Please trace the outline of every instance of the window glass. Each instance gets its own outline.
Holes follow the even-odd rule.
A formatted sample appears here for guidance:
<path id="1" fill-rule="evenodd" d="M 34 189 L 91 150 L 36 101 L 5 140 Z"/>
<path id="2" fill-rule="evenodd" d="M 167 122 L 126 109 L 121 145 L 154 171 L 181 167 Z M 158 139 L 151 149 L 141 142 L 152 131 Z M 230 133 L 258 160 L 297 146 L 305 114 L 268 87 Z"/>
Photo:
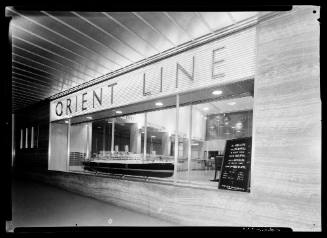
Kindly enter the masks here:
<path id="1" fill-rule="evenodd" d="M 174 148 L 175 146 L 174 141 L 176 126 L 176 108 L 172 108 L 170 109 L 166 109 L 149 112 L 147 114 L 147 133 L 146 144 L 147 142 L 146 151 L 147 157 L 161 160 L 165 160 L 174 161 Z"/>
<path id="2" fill-rule="evenodd" d="M 141 133 L 144 128 L 144 114 L 135 114 L 131 115 L 113 118 L 114 124 L 114 133 L 113 152 L 121 154 L 137 154 L 140 158 L 142 157 L 141 146 Z"/>
<path id="3" fill-rule="evenodd" d="M 70 126 L 69 157 L 69 170 L 74 171 L 84 170 L 83 169 L 83 161 L 91 157 L 93 141 L 92 138 L 93 128 L 94 126 L 92 122 L 88 122 L 86 123 L 82 123 L 74 125 L 74 124 Z"/>
<path id="4" fill-rule="evenodd" d="M 227 140 L 244 137 L 250 137 L 252 134 L 252 115 L 253 99 L 250 95 L 249 97 L 237 98 L 226 100 L 213 101 L 199 104 L 192 105 L 192 140 L 191 151 L 190 180 L 196 182 L 206 182 L 213 185 L 219 178 L 219 174 L 222 164 L 225 146 Z"/>
<path id="5" fill-rule="evenodd" d="M 50 157 L 48 163 L 48 169 L 50 170 L 63 171 L 67 171 L 68 169 L 68 163 L 69 153 L 68 155 L 69 136 L 68 131 L 69 133 L 69 124 L 65 123 L 67 122 L 63 120 L 62 121 L 52 122 L 50 124 L 50 151 L 49 153 Z"/>
<path id="6" fill-rule="evenodd" d="M 20 131 L 20 149 L 23 149 L 23 145 L 24 135 L 24 131 L 22 128 Z"/>
<path id="7" fill-rule="evenodd" d="M 31 127 L 31 148 L 34 148 L 34 127 Z"/>
<path id="8" fill-rule="evenodd" d="M 96 157 L 99 155 L 103 155 L 110 152 L 111 150 L 112 129 L 112 120 L 105 119 L 98 121 L 94 121 L 92 124 L 92 150 L 91 148 L 92 153 L 92 157 Z"/>
<path id="9" fill-rule="evenodd" d="M 26 128 L 25 131 L 26 131 L 25 136 L 25 148 L 28 148 L 28 128 Z"/>
<path id="10" fill-rule="evenodd" d="M 190 126 L 191 118 L 191 106 L 184 106 L 179 108 L 179 116 L 178 137 L 178 155 L 177 172 L 177 176 L 176 178 L 181 180 L 188 179 L 189 149 L 189 139 L 190 133 L 192 133 Z M 175 141 L 175 138 L 173 138 L 173 141 Z"/>

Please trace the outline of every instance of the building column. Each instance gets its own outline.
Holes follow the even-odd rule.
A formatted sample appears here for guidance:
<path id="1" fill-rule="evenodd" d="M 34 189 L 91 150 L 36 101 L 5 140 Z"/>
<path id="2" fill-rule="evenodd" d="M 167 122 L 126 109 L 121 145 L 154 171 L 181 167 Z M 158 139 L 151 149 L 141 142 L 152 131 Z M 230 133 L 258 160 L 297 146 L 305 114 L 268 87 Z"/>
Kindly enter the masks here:
<path id="1" fill-rule="evenodd" d="M 257 54 L 254 90 L 253 135 L 251 171 L 251 192 L 256 200 L 269 201 L 266 205 L 267 209 L 255 210 L 259 221 L 258 226 L 264 226 L 269 224 L 268 219 L 276 226 L 292 227 L 294 229 L 319 229 L 321 225 L 321 112 L 319 58 L 320 29 L 319 22 L 319 6 L 293 6 L 292 10 L 261 22 L 257 26 Z M 266 224 L 260 217 L 266 217 Z"/>
<path id="2" fill-rule="evenodd" d="M 163 134 L 162 132 L 162 154 L 166 156 L 169 156 L 170 155 L 171 143 L 170 137 L 168 132 L 164 132 Z"/>
<path id="3" fill-rule="evenodd" d="M 133 123 L 130 129 L 130 152 L 140 154 L 141 152 L 141 134 L 138 128 L 138 127 L 137 123 Z"/>

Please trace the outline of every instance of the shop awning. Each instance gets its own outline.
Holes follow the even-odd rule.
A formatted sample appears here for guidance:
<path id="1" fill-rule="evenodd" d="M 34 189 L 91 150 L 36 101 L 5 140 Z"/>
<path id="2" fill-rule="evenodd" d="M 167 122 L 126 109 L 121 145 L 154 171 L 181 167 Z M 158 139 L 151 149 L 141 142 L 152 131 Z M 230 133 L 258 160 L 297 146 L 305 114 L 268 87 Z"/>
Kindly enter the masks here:
<path id="1" fill-rule="evenodd" d="M 259 12 L 84 12 L 32 11 L 20 10 L 13 7 L 6 7 L 6 16 L 13 16 L 9 27 L 12 41 L 12 105 L 14 111 L 32 104 L 43 99 L 48 98 L 61 92 L 96 79 L 101 76 L 127 68 L 139 63 L 145 62 L 191 43 L 202 37 L 207 36 L 221 30 L 225 29 L 245 20 L 255 18 Z"/>

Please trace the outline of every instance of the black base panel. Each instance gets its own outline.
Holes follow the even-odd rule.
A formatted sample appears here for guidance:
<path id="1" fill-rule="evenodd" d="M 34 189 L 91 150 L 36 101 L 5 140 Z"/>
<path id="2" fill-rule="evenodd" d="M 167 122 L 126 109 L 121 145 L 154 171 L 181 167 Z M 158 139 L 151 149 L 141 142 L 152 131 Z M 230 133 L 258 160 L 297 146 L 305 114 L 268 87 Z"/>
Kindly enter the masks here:
<path id="1" fill-rule="evenodd" d="M 174 166 L 173 164 L 168 164 L 164 163 L 162 164 L 121 164 L 117 163 L 113 164 L 101 163 L 96 163 L 84 162 L 84 169 L 89 171 L 109 173 L 113 174 L 132 175 L 136 176 L 155 177 L 161 177 L 161 178 L 173 176 Z"/>

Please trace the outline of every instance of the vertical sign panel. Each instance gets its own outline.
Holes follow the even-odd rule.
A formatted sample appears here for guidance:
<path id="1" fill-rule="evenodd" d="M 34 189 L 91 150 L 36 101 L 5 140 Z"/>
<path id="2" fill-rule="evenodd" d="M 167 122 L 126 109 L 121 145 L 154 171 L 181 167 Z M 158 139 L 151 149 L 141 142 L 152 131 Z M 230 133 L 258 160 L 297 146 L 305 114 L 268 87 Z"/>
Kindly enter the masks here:
<path id="1" fill-rule="evenodd" d="M 227 140 L 225 149 L 225 153 L 223 162 L 219 184 L 218 188 L 221 189 L 232 190 L 237 191 L 250 192 L 250 175 L 251 159 L 251 155 L 252 137 L 245 137 L 231 140 Z"/>

